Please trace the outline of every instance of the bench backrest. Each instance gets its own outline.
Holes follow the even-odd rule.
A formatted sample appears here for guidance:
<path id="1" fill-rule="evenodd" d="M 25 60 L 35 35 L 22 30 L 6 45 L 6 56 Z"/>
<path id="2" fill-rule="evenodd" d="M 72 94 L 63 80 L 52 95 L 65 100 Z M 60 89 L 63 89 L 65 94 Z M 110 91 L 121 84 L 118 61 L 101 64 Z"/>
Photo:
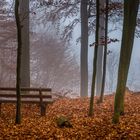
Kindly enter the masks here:
<path id="1" fill-rule="evenodd" d="M 24 102 L 32 102 L 30 103 L 39 102 L 48 102 L 50 101 L 51 103 L 52 95 L 50 93 L 44 94 L 41 92 L 51 92 L 51 89 L 49 88 L 21 88 L 21 91 L 35 91 L 39 93 L 34 94 L 36 93 L 23 94 L 22 92 L 21 97 L 21 101 Z M 17 97 L 15 92 L 13 93 L 0 93 L 0 102 L 14 102 L 16 101 L 16 97 Z M 16 91 L 16 88 L 14 88 L 0 87 L 0 91 Z"/>
<path id="2" fill-rule="evenodd" d="M 33 88 L 23 87 L 22 86 L 21 91 L 38 91 L 47 92 L 51 92 L 52 91 L 51 88 Z M 0 91 L 16 91 L 16 88 L 12 87 L 0 87 Z"/>

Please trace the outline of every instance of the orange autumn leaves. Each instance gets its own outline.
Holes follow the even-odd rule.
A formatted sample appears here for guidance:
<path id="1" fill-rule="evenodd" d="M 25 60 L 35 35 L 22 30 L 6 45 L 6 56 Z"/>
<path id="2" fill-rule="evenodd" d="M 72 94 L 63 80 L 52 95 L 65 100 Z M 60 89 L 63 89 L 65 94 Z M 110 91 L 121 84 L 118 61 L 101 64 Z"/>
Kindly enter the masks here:
<path id="1" fill-rule="evenodd" d="M 52 105 L 50 105 L 47 111 L 47 115 L 44 117 L 40 116 L 39 108 L 35 105 L 22 105 L 22 121 L 21 125 L 14 125 L 15 115 L 15 106 L 12 104 L 6 104 L 2 105 L 2 113 L 0 119 L 0 139 L 21 139 L 29 140 L 34 139 L 67 140 L 92 140 L 97 139 L 106 140 L 129 139 L 136 140 L 140 139 L 140 94 L 126 94 L 125 103 L 125 115 L 121 117 L 119 124 L 115 125 L 112 124 L 113 107 L 114 101 L 114 97 L 110 95 L 105 97 L 104 103 L 100 104 L 95 104 L 95 112 L 94 117 L 88 117 L 88 110 L 89 100 L 88 98 L 68 99 L 64 99 L 58 100 Z M 72 124 L 72 128 L 59 128 L 56 123 L 56 119 L 61 116 L 64 116 L 68 118 Z"/>

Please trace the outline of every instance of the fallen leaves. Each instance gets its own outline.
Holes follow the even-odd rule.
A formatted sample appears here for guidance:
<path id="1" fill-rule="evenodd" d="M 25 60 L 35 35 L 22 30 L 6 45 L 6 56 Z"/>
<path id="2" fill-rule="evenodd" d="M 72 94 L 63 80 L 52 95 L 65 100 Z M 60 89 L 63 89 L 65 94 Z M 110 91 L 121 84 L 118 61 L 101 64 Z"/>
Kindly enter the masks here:
<path id="1" fill-rule="evenodd" d="M 15 125 L 15 105 L 11 104 L 6 104 L 2 105 L 2 113 L 0 117 L 0 140 L 7 139 L 11 140 L 15 139 L 26 140 L 38 139 L 57 140 L 92 140 L 96 139 L 103 140 L 114 140 L 123 139 L 130 140 L 128 139 L 135 140 L 140 140 L 140 94 L 127 94 L 125 100 L 125 115 L 121 116 L 120 123 L 116 125 L 112 124 L 112 121 L 114 98 L 112 95 L 105 96 L 104 103 L 100 104 L 95 104 L 95 113 L 93 117 L 88 117 L 89 100 L 88 98 L 66 99 L 62 99 L 54 102 L 53 105 L 49 105 L 47 111 L 47 115 L 43 117 L 40 116 L 40 111 L 36 105 L 22 105 L 22 123 L 19 125 Z M 65 116 L 69 119 L 73 127 L 71 128 L 59 128 L 56 123 L 56 119 L 61 116 Z"/>

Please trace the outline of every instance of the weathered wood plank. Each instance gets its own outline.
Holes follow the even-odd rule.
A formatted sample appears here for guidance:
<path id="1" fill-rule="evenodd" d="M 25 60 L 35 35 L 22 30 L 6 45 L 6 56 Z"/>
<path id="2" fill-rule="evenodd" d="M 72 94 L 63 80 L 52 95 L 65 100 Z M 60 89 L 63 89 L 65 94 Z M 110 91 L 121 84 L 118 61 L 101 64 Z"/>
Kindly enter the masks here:
<path id="1" fill-rule="evenodd" d="M 33 99 L 35 100 L 31 99 L 26 99 L 22 98 L 21 101 L 21 103 L 25 103 L 34 104 L 38 103 L 36 104 L 40 104 L 40 99 L 35 99 L 37 100 Z M 0 98 L 0 103 L 16 103 L 17 99 L 16 101 L 16 98 L 11 98 L 13 99 L 7 98 L 3 99 L 5 98 L 1 99 Z M 52 103 L 53 101 L 53 99 L 43 99 L 42 102 L 42 104 Z"/>
<path id="2" fill-rule="evenodd" d="M 45 92 L 51 92 L 53 90 L 50 88 L 38 88 L 30 87 L 32 88 L 27 87 L 23 87 L 22 86 L 21 91 L 40 91 L 41 90 L 43 92 L 47 91 Z M 1 92 L 2 90 L 5 91 L 16 91 L 16 88 L 14 87 L 0 87 Z"/>
<path id="3" fill-rule="evenodd" d="M 40 98 L 40 95 L 38 94 L 21 94 L 21 98 Z M 9 98 L 7 97 L 12 98 L 16 97 L 16 93 L 13 93 L 9 94 L 11 93 L 6 94 L 8 93 L 3 94 L 5 93 L 0 93 L 0 97 L 2 97 Z M 42 94 L 42 96 L 41 94 L 42 98 L 52 98 L 52 95 L 50 94 Z"/>

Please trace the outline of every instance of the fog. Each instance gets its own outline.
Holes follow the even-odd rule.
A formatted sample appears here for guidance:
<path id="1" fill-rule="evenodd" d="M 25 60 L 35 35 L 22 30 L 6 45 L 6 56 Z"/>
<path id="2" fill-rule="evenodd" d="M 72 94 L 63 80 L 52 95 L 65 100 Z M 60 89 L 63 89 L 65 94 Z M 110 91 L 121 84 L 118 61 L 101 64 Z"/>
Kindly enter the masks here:
<path id="1" fill-rule="evenodd" d="M 108 44 L 108 50 L 112 51 L 111 52 L 107 57 L 107 64 L 106 81 L 106 85 L 105 90 L 106 94 L 114 92 L 116 88 L 117 80 L 117 76 L 119 60 L 120 51 L 122 34 L 121 28 L 122 30 L 122 24 L 120 24 L 119 27 L 120 29 L 110 32 L 108 36 L 111 38 L 115 38 L 119 40 L 119 41 L 114 43 Z M 127 82 L 127 86 L 132 90 L 136 91 L 140 91 L 140 79 L 138 75 L 140 75 L 140 57 L 139 52 L 140 54 L 140 49 L 139 45 L 140 43 L 140 39 L 136 37 L 135 37 L 134 41 L 134 45 L 132 54 L 131 61 L 130 65 L 128 78 Z M 94 49 L 93 47 L 89 47 L 89 51 L 88 52 L 89 56 L 88 60 L 89 74 L 89 95 L 90 93 L 91 79 L 92 75 L 93 65 L 93 59 Z M 80 65 L 80 43 L 76 44 L 76 40 L 73 39 L 72 43 L 74 50 L 78 55 L 77 59 Z M 74 37 L 72 38 L 78 38 L 78 36 L 80 36 L 80 25 L 78 25 L 76 29 L 74 30 L 76 30 L 73 35 Z M 89 44 L 91 44 L 94 40 L 95 36 L 93 35 L 91 36 L 89 36 Z M 110 23 L 109 27 L 113 26 Z M 78 30 L 79 32 L 77 32 Z"/>
<path id="2" fill-rule="evenodd" d="M 30 24 L 30 40 L 31 44 L 30 48 L 31 60 L 31 86 L 44 87 L 51 87 L 54 91 L 59 92 L 68 92 L 72 94 L 79 95 L 80 87 L 80 42 L 77 42 L 77 40 L 80 36 L 80 23 L 77 24 L 73 30 L 72 35 L 69 41 L 63 40 L 60 36 L 64 27 L 72 21 L 72 18 L 64 21 L 66 22 L 60 22 L 63 20 L 60 20 L 54 24 L 51 22 L 45 20 L 46 17 L 41 15 L 43 14 L 39 11 L 34 14 L 30 14 L 31 19 Z M 2 20 L 0 22 L 1 25 L 0 30 L 1 34 L 4 34 L 4 36 L 1 40 L 0 48 L 1 58 L 0 56 L 1 61 L 0 72 L 0 86 L 15 86 L 15 67 L 16 67 L 15 63 L 16 53 L 15 46 L 17 45 L 16 40 L 16 35 L 15 22 L 13 17 L 12 21 L 6 20 L 8 21 Z M 118 38 L 119 42 L 112 43 L 108 45 L 108 50 L 112 51 L 107 57 L 107 69 L 105 93 L 111 93 L 115 91 L 117 80 L 117 75 L 119 59 L 119 54 L 121 43 L 121 32 L 122 24 L 120 21 L 118 29 L 109 33 L 109 37 L 114 38 Z M 140 85 L 140 79 L 139 77 L 140 73 L 139 68 L 140 70 L 140 56 L 139 54 L 140 50 L 139 46 L 140 42 L 140 38 L 135 38 L 134 47 L 131 62 L 128 79 L 127 86 L 131 89 L 136 91 L 140 90 L 139 83 Z M 88 66 L 89 68 L 89 95 L 90 93 L 90 89 L 93 65 L 93 55 L 94 51 L 93 47 L 88 46 L 89 50 Z M 89 44 L 94 43 L 94 33 L 89 36 Z M 12 47 L 11 51 L 2 49 L 6 47 Z M 112 24 L 109 24 L 109 28 L 113 26 Z M 4 39 L 7 37 L 8 41 Z"/>

